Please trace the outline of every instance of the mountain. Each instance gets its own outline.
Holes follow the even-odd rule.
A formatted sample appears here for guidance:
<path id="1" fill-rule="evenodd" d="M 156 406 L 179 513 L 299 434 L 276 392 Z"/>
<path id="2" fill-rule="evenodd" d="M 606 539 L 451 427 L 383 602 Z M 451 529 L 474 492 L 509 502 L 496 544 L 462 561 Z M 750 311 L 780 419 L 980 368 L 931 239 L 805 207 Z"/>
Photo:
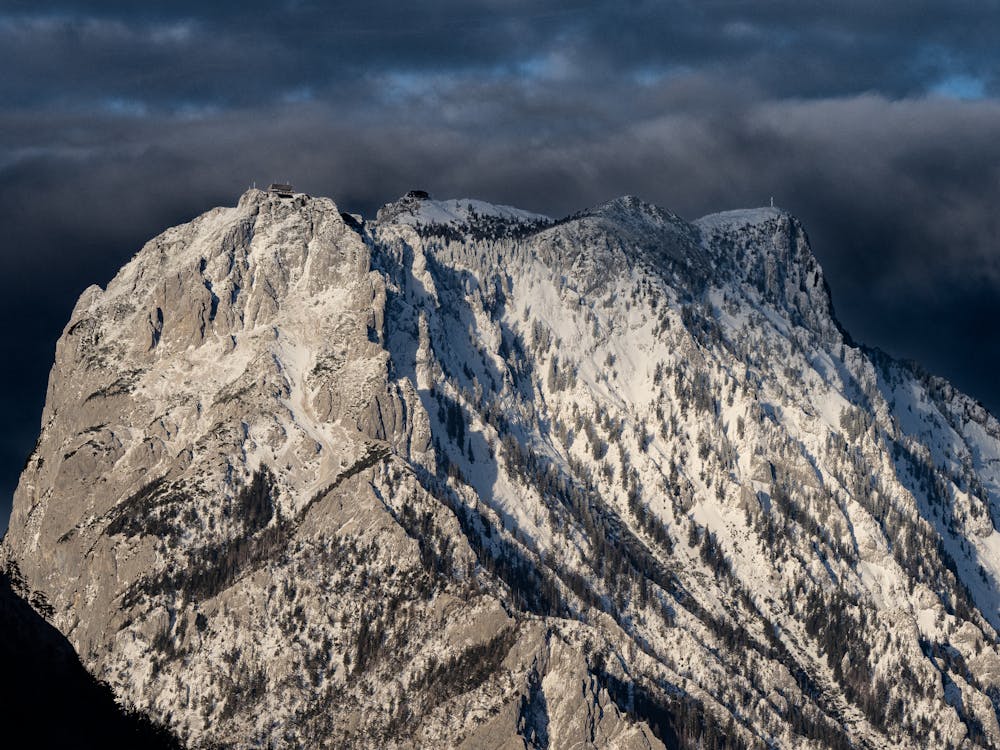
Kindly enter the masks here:
<path id="1" fill-rule="evenodd" d="M 366 221 L 323 198 L 250 190 L 234 208 L 217 208 L 150 241 L 107 286 L 84 291 L 57 346 L 38 442 L 21 477 L 0 558 L 18 570 L 92 673 L 196 747 L 796 748 L 1000 747 L 1000 424 L 983 407 L 936 376 L 855 343 L 837 322 L 824 276 L 798 220 L 777 208 L 727 212 L 690 222 L 629 196 L 560 220 L 473 200 L 436 201 L 415 190 Z"/>

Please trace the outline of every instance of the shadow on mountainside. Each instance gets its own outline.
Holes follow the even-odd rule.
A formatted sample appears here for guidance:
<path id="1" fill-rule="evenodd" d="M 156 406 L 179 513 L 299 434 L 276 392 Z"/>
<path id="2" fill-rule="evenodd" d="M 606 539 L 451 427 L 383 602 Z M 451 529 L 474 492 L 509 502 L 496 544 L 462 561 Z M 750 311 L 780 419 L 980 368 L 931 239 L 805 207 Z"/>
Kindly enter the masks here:
<path id="1" fill-rule="evenodd" d="M 142 713 L 127 711 L 117 704 L 109 687 L 99 682 L 86 672 L 69 642 L 14 591 L 11 579 L 6 573 L 0 573 L 0 724 L 6 737 L 24 737 L 22 747 L 109 750 L 120 748 L 181 749 L 182 745 L 168 730 L 155 724 Z"/>

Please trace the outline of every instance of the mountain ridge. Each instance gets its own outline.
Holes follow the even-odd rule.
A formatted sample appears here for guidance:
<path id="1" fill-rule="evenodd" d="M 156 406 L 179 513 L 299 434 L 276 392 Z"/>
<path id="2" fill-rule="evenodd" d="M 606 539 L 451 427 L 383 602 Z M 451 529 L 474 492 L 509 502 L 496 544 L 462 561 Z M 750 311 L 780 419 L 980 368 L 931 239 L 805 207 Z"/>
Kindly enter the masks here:
<path id="1" fill-rule="evenodd" d="M 1000 578 L 1000 431 L 996 419 L 945 384 L 853 343 L 836 320 L 826 281 L 797 219 L 776 208 L 710 215 L 691 223 L 628 195 L 560 220 L 466 199 L 436 202 L 412 194 L 382 209 L 374 221 L 347 220 L 331 199 L 248 191 L 234 208 L 218 208 L 152 239 L 107 286 L 83 293 L 57 347 L 39 442 L 21 479 L 2 553 L 53 606 L 53 617 L 90 669 L 194 744 L 455 746 L 790 747 L 996 746 L 1000 742 L 997 583 Z"/>

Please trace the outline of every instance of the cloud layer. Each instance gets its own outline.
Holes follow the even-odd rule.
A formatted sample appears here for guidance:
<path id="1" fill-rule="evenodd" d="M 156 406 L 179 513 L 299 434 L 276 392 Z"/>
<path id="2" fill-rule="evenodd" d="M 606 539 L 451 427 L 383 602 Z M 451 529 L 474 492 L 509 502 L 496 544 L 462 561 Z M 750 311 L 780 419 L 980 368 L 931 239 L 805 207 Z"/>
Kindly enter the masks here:
<path id="1" fill-rule="evenodd" d="M 0 15 L 0 66 L 19 73 L 0 77 L 0 240 L 3 346 L 16 357 L 2 394 L 9 427 L 0 443 L 0 509 L 34 440 L 53 346 L 78 293 L 90 283 L 103 283 L 148 237 L 213 205 L 231 204 L 251 180 L 287 179 L 312 193 L 331 195 L 345 208 L 368 213 L 409 188 L 422 187 L 442 197 L 475 196 L 560 215 L 628 192 L 690 216 L 774 200 L 802 218 L 829 276 L 840 316 L 856 338 L 922 362 L 1000 410 L 1000 348 L 993 324 L 1000 312 L 1000 111 L 997 50 L 989 31 L 1000 26 L 1000 3 L 839 3 L 823 10 L 814 3 L 482 2 L 323 4 L 306 2 L 216 3 L 207 14 L 194 3 L 151 4 L 54 2 L 40 15 L 32 4 L 14 1 Z"/>

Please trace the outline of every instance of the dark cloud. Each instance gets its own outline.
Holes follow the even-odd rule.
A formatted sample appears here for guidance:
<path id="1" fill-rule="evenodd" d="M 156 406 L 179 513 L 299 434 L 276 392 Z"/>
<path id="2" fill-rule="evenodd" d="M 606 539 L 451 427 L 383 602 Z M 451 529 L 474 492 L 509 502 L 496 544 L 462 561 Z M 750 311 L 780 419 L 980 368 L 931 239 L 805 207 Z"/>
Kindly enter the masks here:
<path id="1" fill-rule="evenodd" d="M 35 436 L 54 344 L 80 290 L 103 282 L 153 234 L 218 204 L 231 204 L 251 180 L 285 179 L 367 214 L 409 188 L 422 187 L 442 196 L 475 196 L 559 215 L 626 193 L 637 194 L 687 216 L 775 200 L 802 218 L 830 278 L 840 316 L 857 338 L 922 362 L 1000 410 L 1000 348 L 992 326 L 1000 310 L 1000 104 L 996 98 L 998 53 L 990 32 L 1000 21 L 1000 3 L 816 3 L 470 2 L 332 4 L 303 2 L 175 3 L 46 3 L 46 10 L 15 0 L 0 10 L 0 66 L 18 73 L 0 78 L 0 255 L 0 312 L 8 322 L 0 345 L 13 354 L 2 395 L 9 426 L 0 442 L 0 497 L 8 497 Z"/>
<path id="2" fill-rule="evenodd" d="M 311 3 L 307 2 L 175 3 L 47 3 L 43 13 L 34 4 L 10 3 L 0 19 L 0 65 L 20 73 L 2 78 L 0 89 L 6 103 L 102 103 L 136 110 L 267 103 L 298 96 L 331 94 L 370 72 L 470 71 L 510 78 L 580 75 L 591 78 L 654 77 L 695 69 L 754 82 L 772 94 L 787 96 L 836 96 L 870 90 L 893 96 L 918 94 L 962 75 L 989 90 L 995 87 L 998 54 L 992 32 L 1000 22 L 1000 4 L 993 2 L 960 3 L 842 2 L 821 7 L 813 2 L 548 2 L 439 2 Z"/>

